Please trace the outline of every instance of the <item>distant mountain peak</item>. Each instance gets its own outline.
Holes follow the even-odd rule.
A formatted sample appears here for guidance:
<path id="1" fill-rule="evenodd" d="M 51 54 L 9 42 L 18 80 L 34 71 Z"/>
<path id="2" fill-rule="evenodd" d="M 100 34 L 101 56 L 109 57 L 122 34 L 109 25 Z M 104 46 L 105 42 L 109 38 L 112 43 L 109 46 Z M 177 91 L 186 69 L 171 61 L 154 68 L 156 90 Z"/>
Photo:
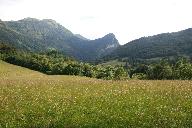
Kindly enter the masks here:
<path id="1" fill-rule="evenodd" d="M 43 19 L 42 21 L 53 24 L 58 24 L 55 20 L 49 19 Z"/>
<path id="2" fill-rule="evenodd" d="M 117 39 L 116 40 L 116 36 L 112 33 L 110 33 L 106 35 L 102 38 L 107 42 L 104 42 L 108 45 L 111 45 L 116 44 L 113 46 L 118 47 L 120 45 Z"/>
<path id="3" fill-rule="evenodd" d="M 110 33 L 106 35 L 110 36 L 115 36 L 115 34 L 113 33 Z"/>
<path id="4" fill-rule="evenodd" d="M 110 33 L 106 35 L 105 34 L 104 38 L 116 38 L 114 34 L 112 33 Z"/>

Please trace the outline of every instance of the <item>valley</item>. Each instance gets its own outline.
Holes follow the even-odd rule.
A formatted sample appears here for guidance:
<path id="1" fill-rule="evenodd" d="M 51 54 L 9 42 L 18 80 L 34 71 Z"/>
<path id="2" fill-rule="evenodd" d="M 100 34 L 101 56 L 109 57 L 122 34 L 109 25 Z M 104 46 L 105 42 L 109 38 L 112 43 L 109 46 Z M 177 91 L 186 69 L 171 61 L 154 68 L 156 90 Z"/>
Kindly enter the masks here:
<path id="1" fill-rule="evenodd" d="M 0 21 L 0 127 L 4 128 L 33 127 L 47 128 L 52 127 L 81 128 L 100 127 L 104 128 L 109 127 L 113 128 L 138 127 L 146 128 L 153 127 L 161 128 L 162 127 L 187 127 L 192 127 L 192 49 L 192 28 L 177 32 L 160 34 L 148 37 L 142 37 L 122 45 L 120 45 L 114 34 L 110 33 L 100 38 L 93 40 L 88 39 L 78 34 L 74 34 L 69 30 L 55 21 L 50 19 L 39 20 L 32 18 L 26 18 L 18 21 Z"/>

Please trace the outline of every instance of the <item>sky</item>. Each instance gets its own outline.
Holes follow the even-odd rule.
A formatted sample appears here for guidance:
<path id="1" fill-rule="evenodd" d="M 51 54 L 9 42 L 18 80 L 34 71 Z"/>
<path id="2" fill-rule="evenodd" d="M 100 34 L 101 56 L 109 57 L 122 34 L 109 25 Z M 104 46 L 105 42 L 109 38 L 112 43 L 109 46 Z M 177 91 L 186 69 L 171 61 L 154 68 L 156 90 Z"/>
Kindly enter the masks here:
<path id="1" fill-rule="evenodd" d="M 192 14 L 191 16 L 192 8 L 192 0 L 0 0 L 0 19 L 4 21 L 15 20 L 19 20 L 28 17 L 40 19 L 52 19 L 56 21 L 71 31 L 75 34 L 80 34 L 85 37 L 90 39 L 94 39 L 102 37 L 109 33 L 114 33 L 121 44 L 124 44 L 132 40 L 145 36 L 151 36 L 156 34 L 170 32 L 174 32 L 192 27 Z"/>

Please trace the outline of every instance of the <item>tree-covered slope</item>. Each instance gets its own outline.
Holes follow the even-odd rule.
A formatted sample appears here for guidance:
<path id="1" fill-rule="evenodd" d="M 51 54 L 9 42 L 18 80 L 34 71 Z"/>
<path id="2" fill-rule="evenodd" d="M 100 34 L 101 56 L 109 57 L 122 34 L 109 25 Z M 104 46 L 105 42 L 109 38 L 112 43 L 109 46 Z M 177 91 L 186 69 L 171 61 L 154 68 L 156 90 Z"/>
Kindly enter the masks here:
<path id="1" fill-rule="evenodd" d="M 7 27 L 6 23 L 2 21 L 0 21 L 0 44 L 5 43 L 19 49 L 34 51 L 39 51 L 43 49 L 45 47 L 44 44 L 41 43 L 39 39 L 35 38 L 33 38 L 23 33 L 20 33 L 14 30 L 9 28 L 10 27 Z"/>
<path id="2" fill-rule="evenodd" d="M 5 21 L 7 22 L 0 21 L 0 42 L 6 43 L 20 49 L 24 50 L 37 51 L 35 52 L 43 51 L 49 49 L 55 49 L 65 53 L 66 54 L 70 56 L 72 56 L 80 60 L 92 61 L 106 54 L 103 53 L 108 53 L 115 49 L 115 48 L 119 46 L 119 44 L 117 40 L 113 34 L 109 34 L 105 36 L 102 38 L 95 40 L 88 40 L 84 39 L 81 37 L 74 34 L 70 31 L 61 25 L 56 22 L 56 21 L 48 19 L 40 20 L 32 18 L 25 18 L 25 19 L 17 21 Z"/>
<path id="3" fill-rule="evenodd" d="M 160 57 L 179 56 L 187 56 L 191 57 L 192 55 L 192 28 L 181 31 L 172 33 L 166 33 L 148 37 L 143 37 L 139 39 L 135 40 L 132 41 L 122 46 L 121 46 L 115 50 L 109 55 L 104 58 L 110 59 L 119 58 L 131 58 L 148 59 Z"/>

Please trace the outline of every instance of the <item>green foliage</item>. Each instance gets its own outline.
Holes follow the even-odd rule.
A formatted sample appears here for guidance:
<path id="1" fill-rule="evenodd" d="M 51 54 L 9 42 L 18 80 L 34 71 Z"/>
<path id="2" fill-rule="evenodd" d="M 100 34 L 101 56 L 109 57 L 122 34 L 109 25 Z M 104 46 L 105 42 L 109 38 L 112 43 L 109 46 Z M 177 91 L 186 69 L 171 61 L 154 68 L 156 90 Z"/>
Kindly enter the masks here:
<path id="1" fill-rule="evenodd" d="M 6 45 L 6 43 L 0 43 L 0 53 L 4 54 L 8 54 L 13 53 L 17 50 L 16 49 L 10 46 Z"/>
<path id="2" fill-rule="evenodd" d="M 65 67 L 64 72 L 66 75 L 82 75 L 83 70 L 81 64 L 73 63 L 75 64 L 69 64 Z"/>
<path id="3" fill-rule="evenodd" d="M 127 77 L 127 73 L 123 67 L 119 67 L 119 66 L 115 68 L 114 77 L 116 80 L 120 80 L 122 78 L 126 78 Z"/>
<path id="4" fill-rule="evenodd" d="M 83 66 L 83 76 L 90 77 L 95 77 L 96 73 L 95 67 L 89 64 L 85 63 Z"/>
<path id="5" fill-rule="evenodd" d="M 148 66 L 143 64 L 141 64 L 136 67 L 132 69 L 130 69 L 129 74 L 130 78 L 132 78 L 132 77 L 135 73 L 139 73 L 146 74 L 148 70 Z"/>
<path id="6" fill-rule="evenodd" d="M 110 80 L 111 79 L 120 79 L 125 76 L 125 72 L 123 68 L 124 67 L 113 67 L 111 66 L 103 67 L 91 65 L 87 63 L 81 63 L 76 61 L 72 58 L 67 57 L 62 54 L 54 49 L 50 49 L 49 51 L 42 53 L 38 53 L 22 52 L 15 51 L 10 53 L 8 49 L 8 53 L 4 52 L 1 52 L 1 51 L 5 51 L 3 46 L 2 49 L 0 47 L 1 59 L 2 59 L 7 62 L 13 64 L 28 68 L 34 70 L 42 72 L 46 74 L 53 75 L 74 75 L 78 76 L 95 77 L 97 78 Z"/>
<path id="7" fill-rule="evenodd" d="M 185 58 L 180 58 L 182 59 L 178 60 L 174 68 L 174 78 L 177 79 L 183 79 L 183 80 L 187 79 L 191 80 L 192 78 L 192 64 Z"/>
<path id="8" fill-rule="evenodd" d="M 147 75 L 143 73 L 134 73 L 132 77 L 132 79 L 136 79 L 143 80 L 148 79 Z"/>
<path id="9" fill-rule="evenodd" d="M 130 69 L 129 73 L 130 77 L 131 78 L 146 79 L 155 80 L 170 79 L 174 79 L 191 80 L 192 78 L 192 64 L 186 59 L 182 58 L 180 59 L 179 59 L 175 62 L 174 63 L 164 59 L 159 62 L 160 63 L 155 63 L 147 65 L 140 65 L 135 68 Z"/>
<path id="10" fill-rule="evenodd" d="M 170 79 L 176 79 L 191 80 L 192 78 L 192 65 L 189 60 L 185 59 L 180 59 L 176 61 L 168 61 L 167 59 L 163 59 L 159 62 L 157 63 L 145 64 L 133 65 L 128 65 L 128 63 L 125 63 L 125 66 L 117 66 L 119 65 L 113 66 L 109 65 L 107 66 L 97 65 L 93 65 L 86 63 L 76 61 L 72 58 L 64 56 L 63 53 L 58 52 L 54 49 L 50 49 L 49 51 L 41 53 L 34 53 L 30 52 L 18 51 L 11 47 L 10 47 L 3 44 L 1 45 L 0 46 L 0 59 L 13 64 L 25 67 L 48 74 L 57 75 L 71 75 L 91 77 L 100 79 L 113 80 L 128 79 L 130 76 L 130 78 L 137 79 L 151 79 L 155 80 Z M 129 73 L 129 77 L 128 76 Z"/>
<path id="11" fill-rule="evenodd" d="M 153 66 L 149 66 L 149 68 L 147 74 L 149 79 L 160 79 L 158 80 L 165 79 L 172 79 L 172 69 L 168 62 L 164 60 L 163 59 L 160 63 L 156 64 Z"/>

